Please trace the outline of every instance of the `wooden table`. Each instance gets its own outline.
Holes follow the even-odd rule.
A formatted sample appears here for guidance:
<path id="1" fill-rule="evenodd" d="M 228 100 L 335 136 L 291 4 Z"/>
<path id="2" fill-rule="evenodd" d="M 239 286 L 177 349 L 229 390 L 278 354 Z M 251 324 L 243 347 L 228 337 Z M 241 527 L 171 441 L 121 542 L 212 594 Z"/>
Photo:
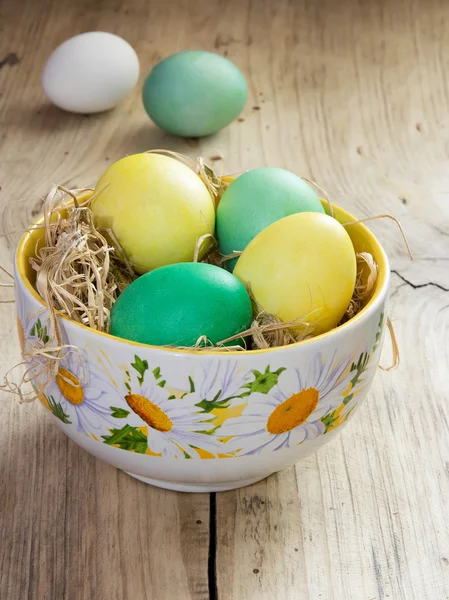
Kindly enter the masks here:
<path id="1" fill-rule="evenodd" d="M 389 254 L 393 270 L 390 312 L 401 349 L 401 369 L 388 373 L 380 370 L 365 406 L 343 434 L 315 455 L 282 472 L 248 488 L 220 494 L 178 494 L 146 486 L 83 452 L 59 431 L 37 404 L 23 405 L 3 393 L 0 409 L 0 599 L 97 600 L 259 600 L 446 600 L 449 596 L 449 378 L 449 81 L 449 8 L 445 0 L 293 0 L 250 0 L 162 2 L 143 0 L 67 1 L 3 0 L 0 4 L 0 195 L 3 235 L 0 239 L 0 264 L 10 269 L 17 236 L 40 210 L 40 198 L 54 181 L 74 188 L 92 184 L 105 167 L 124 155 L 162 146 L 194 157 L 223 155 L 222 173 L 267 165 L 285 167 L 320 182 L 334 200 L 360 218 L 388 212 L 401 220 L 417 258 L 411 264 L 396 226 L 386 220 L 371 224 Z M 138 88 L 116 111 L 96 116 L 67 115 L 47 104 L 40 88 L 40 72 L 49 53 L 66 38 L 87 30 L 107 30 L 126 37 L 140 55 L 143 77 L 158 60 L 179 50 L 197 48 L 211 50 L 230 57 L 247 75 L 250 97 L 242 118 L 215 136 L 201 140 L 178 140 L 158 130 L 145 115 Z M 0 372 L 19 362 L 13 303 L 1 304 Z M 12 297 L 12 290 L 2 289 L 3 300 Z M 392 354 L 386 346 L 383 361 L 387 364 Z"/>

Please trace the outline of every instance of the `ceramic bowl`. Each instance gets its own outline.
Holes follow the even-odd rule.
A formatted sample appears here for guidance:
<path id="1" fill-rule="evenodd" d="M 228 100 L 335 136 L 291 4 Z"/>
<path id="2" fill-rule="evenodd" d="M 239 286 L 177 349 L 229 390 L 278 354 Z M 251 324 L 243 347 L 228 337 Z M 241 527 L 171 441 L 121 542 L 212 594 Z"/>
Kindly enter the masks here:
<path id="1" fill-rule="evenodd" d="M 354 416 L 368 392 L 377 367 L 385 323 L 385 306 L 389 285 L 389 267 L 385 253 L 372 233 L 361 223 L 347 228 L 357 252 L 370 252 L 379 266 L 378 280 L 370 301 L 356 317 L 326 334 L 286 347 L 246 352 L 182 351 L 133 343 L 94 331 L 63 317 L 59 319 L 64 343 L 78 347 L 79 353 L 69 353 L 62 359 L 57 377 L 44 383 L 37 376 L 34 383 L 41 402 L 58 426 L 77 444 L 98 458 L 149 484 L 175 490 L 205 492 L 227 490 L 250 484 L 293 464 L 331 441 Z M 46 340 L 49 333 L 49 319 L 43 303 L 33 286 L 35 279 L 29 260 L 43 229 L 26 232 L 18 245 L 15 264 L 18 327 L 22 350 L 28 344 Z M 335 206 L 335 216 L 342 223 L 355 220 L 351 215 Z"/>

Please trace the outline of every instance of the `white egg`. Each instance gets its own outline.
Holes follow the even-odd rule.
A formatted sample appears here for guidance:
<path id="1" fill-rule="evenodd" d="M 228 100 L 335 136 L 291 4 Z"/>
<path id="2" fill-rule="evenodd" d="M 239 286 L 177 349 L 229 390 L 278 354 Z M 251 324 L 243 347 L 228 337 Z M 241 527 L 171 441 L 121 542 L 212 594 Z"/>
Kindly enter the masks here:
<path id="1" fill-rule="evenodd" d="M 139 76 L 139 61 L 136 53 L 130 44 L 120 37 L 106 32 L 89 32 L 72 37 L 56 48 L 47 61 L 42 74 L 42 87 L 49 100 L 63 110 L 78 113 L 94 113 L 111 109 L 125 98 L 132 90 L 136 84 Z"/>

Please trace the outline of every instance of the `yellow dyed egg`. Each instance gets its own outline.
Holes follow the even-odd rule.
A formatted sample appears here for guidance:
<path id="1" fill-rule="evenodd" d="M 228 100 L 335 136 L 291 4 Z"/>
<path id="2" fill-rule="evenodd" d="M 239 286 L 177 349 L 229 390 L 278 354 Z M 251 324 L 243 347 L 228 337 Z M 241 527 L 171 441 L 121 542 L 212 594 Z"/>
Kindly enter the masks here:
<path id="1" fill-rule="evenodd" d="M 350 238 L 344 227 L 333 218 L 325 214 L 309 212 L 291 215 L 276 222 L 260 232 L 247 246 L 237 261 L 233 274 L 245 285 L 250 284 L 251 292 L 257 304 L 265 311 L 279 317 L 283 322 L 298 321 L 310 323 L 314 334 L 324 333 L 337 326 L 347 308 L 354 290 L 356 275 L 356 260 L 354 248 Z"/>
<path id="2" fill-rule="evenodd" d="M 98 181 L 91 206 L 97 227 L 111 230 L 129 260 L 137 271 L 141 273 L 169 264 L 192 261 L 198 238 L 207 233 L 213 234 L 215 225 L 215 213 L 213 201 L 206 187 L 197 174 L 184 164 L 174 158 L 154 153 L 142 153 L 126 157 L 111 165 Z M 203 244 L 203 254 L 207 249 L 207 244 Z"/>

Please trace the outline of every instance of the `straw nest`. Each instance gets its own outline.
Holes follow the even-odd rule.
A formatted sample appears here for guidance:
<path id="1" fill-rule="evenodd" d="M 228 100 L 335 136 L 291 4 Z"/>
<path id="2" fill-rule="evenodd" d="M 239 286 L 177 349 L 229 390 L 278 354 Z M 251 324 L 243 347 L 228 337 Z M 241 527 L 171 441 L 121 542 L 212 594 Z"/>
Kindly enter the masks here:
<path id="1" fill-rule="evenodd" d="M 49 314 L 50 326 L 49 339 L 27 347 L 24 352 L 24 361 L 33 367 L 27 369 L 26 380 L 36 379 L 36 369 L 41 369 L 40 378 L 46 372 L 50 378 L 57 372 L 59 360 L 69 352 L 77 352 L 76 348 L 63 344 L 57 317 L 62 315 L 98 331 L 108 332 L 112 307 L 120 294 L 137 276 L 111 231 L 96 228 L 90 206 L 93 190 L 69 190 L 61 186 L 54 186 L 44 201 L 43 236 L 36 245 L 35 256 L 29 260 L 36 273 L 36 289 L 43 299 Z M 268 314 L 255 304 L 255 316 L 250 329 L 214 345 L 202 335 L 193 348 L 199 351 L 212 348 L 222 351 L 272 348 L 291 344 L 314 336 L 313 328 L 305 315 L 289 323 L 283 323 L 274 315 Z M 358 273 L 354 293 L 341 323 L 353 318 L 363 307 L 369 299 L 375 287 L 378 271 L 376 263 L 370 253 L 357 254 Z M 175 157 L 194 169 L 206 185 L 216 206 L 229 183 L 229 178 L 217 176 L 201 157 L 195 162 L 178 154 L 163 150 L 154 150 Z M 202 261 L 222 267 L 239 253 L 226 256 L 220 254 L 216 241 L 211 234 L 198 239 L 193 260 L 197 262 L 201 246 L 207 241 L 210 248 Z M 14 393 L 18 393 L 24 400 L 20 391 L 21 385 L 14 384 Z M 332 205 L 323 189 L 316 186 L 326 198 L 332 211 Z M 245 347 L 240 344 L 243 338 Z"/>
<path id="2" fill-rule="evenodd" d="M 53 345 L 62 346 L 56 316 L 62 315 L 98 331 L 108 332 L 111 308 L 123 289 L 131 283 L 137 276 L 111 230 L 96 229 L 90 205 L 93 195 L 82 201 L 83 193 L 93 190 L 68 190 L 61 186 L 53 186 L 44 203 L 43 240 L 37 245 L 35 255 L 30 261 L 36 272 L 36 288 L 49 310 Z M 256 307 L 255 317 L 250 328 L 242 333 L 220 342 L 215 347 L 224 351 L 238 347 L 242 349 L 241 340 L 245 339 L 246 349 L 275 347 L 289 344 L 313 337 L 314 333 L 306 315 L 288 323 L 283 323 L 274 315 L 267 314 L 262 307 Z M 352 318 L 361 310 L 374 289 L 377 277 L 377 266 L 370 254 L 362 253 L 356 256 L 360 268 L 353 296 L 341 323 Z M 177 158 L 195 170 L 206 185 L 216 205 L 219 201 L 228 184 L 227 178 L 217 176 L 201 157 L 195 162 L 179 154 L 164 150 L 153 150 Z M 209 234 L 197 240 L 193 260 L 197 261 L 202 245 L 207 242 L 210 248 L 203 261 L 224 268 L 227 261 L 237 257 L 239 253 L 224 256 L 220 254 L 215 238 Z M 211 344 L 202 335 L 195 346 L 198 350 L 209 348 Z M 332 207 L 325 191 L 311 181 L 307 181 L 318 188 Z M 232 341 L 237 341 L 235 346 L 230 345 Z"/>

